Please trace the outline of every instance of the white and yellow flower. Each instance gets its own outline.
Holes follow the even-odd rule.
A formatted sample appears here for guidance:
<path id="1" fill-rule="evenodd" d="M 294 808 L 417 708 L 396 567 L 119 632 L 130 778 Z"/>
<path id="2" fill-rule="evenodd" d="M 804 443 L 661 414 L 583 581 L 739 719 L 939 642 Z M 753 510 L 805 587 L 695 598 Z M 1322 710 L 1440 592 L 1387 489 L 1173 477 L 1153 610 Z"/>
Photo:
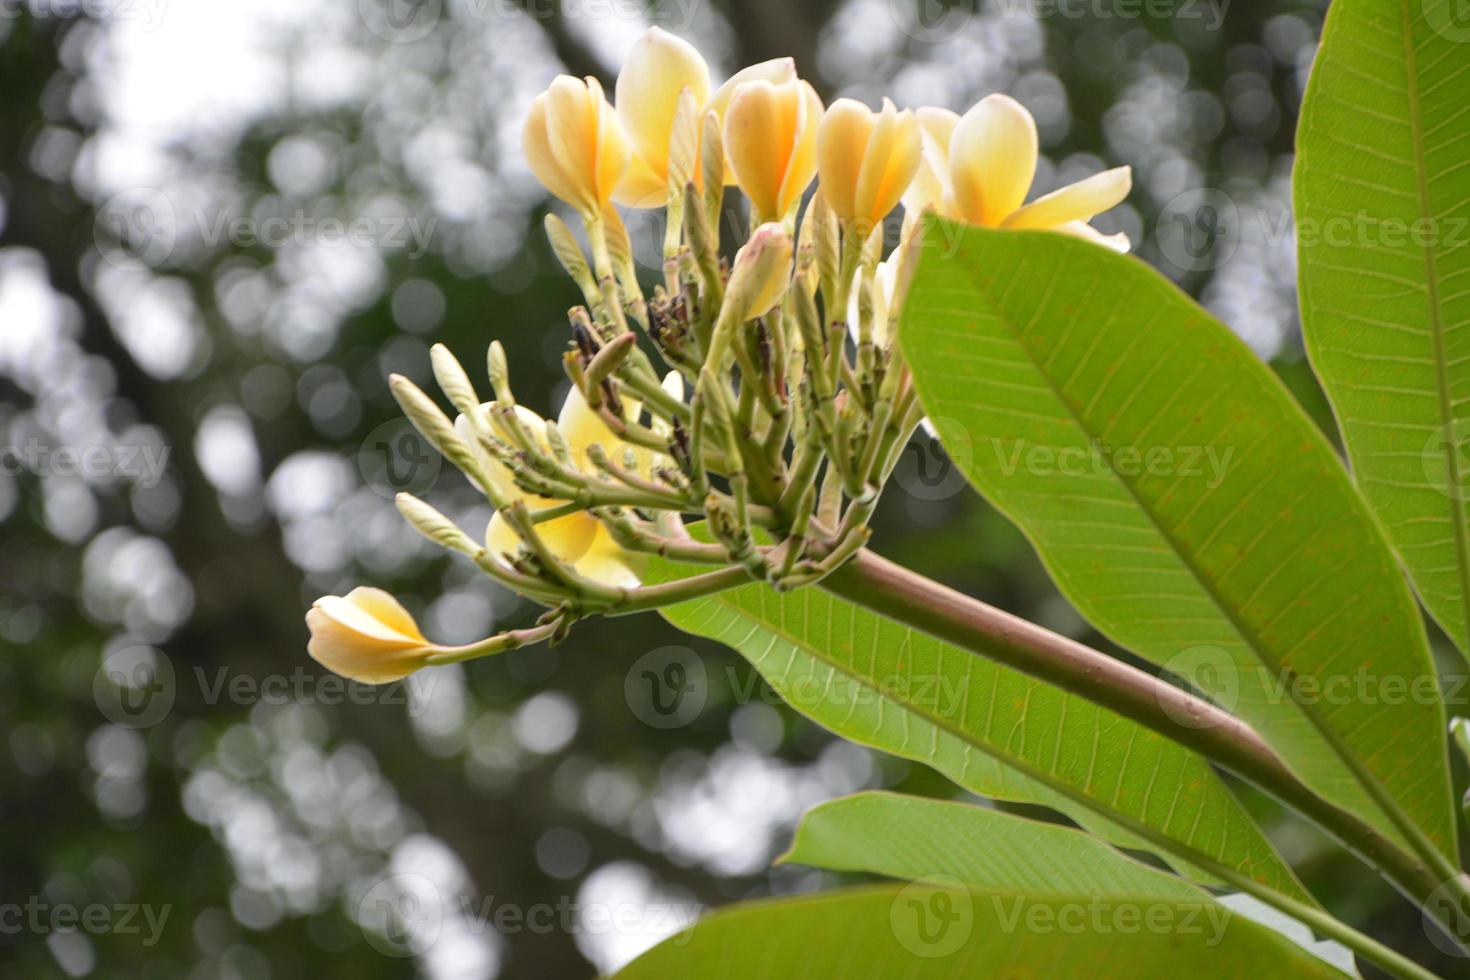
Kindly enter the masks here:
<path id="1" fill-rule="evenodd" d="M 553 195 L 578 209 L 584 217 L 601 215 L 627 170 L 631 153 L 626 135 L 599 82 L 589 75 L 585 80 L 561 74 L 533 102 L 522 133 L 523 152 L 533 173 Z"/>
<path id="2" fill-rule="evenodd" d="M 399 680 L 422 667 L 438 648 L 425 638 L 412 616 L 391 594 L 376 588 L 358 587 L 345 596 L 325 596 L 316 601 L 305 617 L 311 635 L 307 649 L 313 658 L 335 673 L 364 683 L 381 684 Z"/>
<path id="3" fill-rule="evenodd" d="M 1034 119 L 1022 105 L 1006 95 L 990 95 L 961 117 L 944 109 L 918 109 L 924 160 L 903 200 L 911 216 L 928 207 L 947 217 L 991 228 L 1052 229 L 1092 240 L 1118 251 L 1127 251 L 1130 243 L 1124 234 L 1104 236 L 1087 224 L 1092 218 L 1124 201 L 1131 188 L 1131 169 L 1125 166 L 1105 171 L 1026 203 L 1038 160 L 1038 141 Z"/>
<path id="4" fill-rule="evenodd" d="M 689 42 L 653 26 L 634 44 L 614 86 L 616 111 L 633 149 L 628 168 L 614 195 L 618 203 L 633 207 L 662 207 L 667 199 L 670 148 L 680 97 L 687 88 L 701 117 L 712 112 L 721 123 L 734 91 L 743 83 L 760 80 L 779 84 L 795 78 L 794 60 L 787 58 L 774 59 L 742 69 L 711 94 L 710 71 L 703 57 Z M 702 171 L 696 158 L 692 174 L 697 186 L 702 184 Z M 727 182 L 733 183 L 733 176 L 727 172 Z"/>
<path id="5" fill-rule="evenodd" d="M 779 83 L 760 80 L 742 83 L 734 89 L 724 120 L 724 143 L 736 182 L 751 200 L 756 222 L 789 221 L 817 170 L 817 134 L 823 113 L 822 102 L 808 82 L 795 78 Z"/>
<path id="6" fill-rule="evenodd" d="M 852 99 L 838 99 L 825 113 L 818 129 L 817 154 L 821 195 L 839 219 L 863 237 L 892 211 L 914 178 L 922 156 L 919 124 L 912 110 L 898 111 L 886 97 L 879 113 Z"/>

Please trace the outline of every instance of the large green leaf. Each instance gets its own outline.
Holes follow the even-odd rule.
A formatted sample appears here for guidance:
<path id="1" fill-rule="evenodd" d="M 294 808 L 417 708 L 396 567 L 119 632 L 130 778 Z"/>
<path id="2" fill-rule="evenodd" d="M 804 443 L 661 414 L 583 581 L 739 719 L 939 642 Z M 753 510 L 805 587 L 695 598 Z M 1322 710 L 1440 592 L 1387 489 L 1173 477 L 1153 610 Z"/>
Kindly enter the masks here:
<path id="1" fill-rule="evenodd" d="M 1337 414 L 1355 476 L 1406 565 L 1427 607 L 1463 651 L 1470 652 L 1467 617 L 1470 600 L 1470 291 L 1470 117 L 1466 97 L 1470 81 L 1470 30 L 1462 0 L 1333 0 L 1303 105 L 1294 178 L 1302 317 L 1307 349 Z"/>
<path id="2" fill-rule="evenodd" d="M 1396 804 L 1445 856 L 1456 852 L 1443 714 L 1421 619 L 1391 553 L 1331 448 L 1272 374 L 1237 337 L 1144 263 L 1053 232 L 993 231 L 932 219 L 904 307 L 900 338 L 924 406 L 947 444 L 968 443 L 969 451 L 954 454 L 972 482 L 1028 535 L 1063 593 L 1110 639 L 1186 676 L 1258 729 L 1317 793 L 1363 816 L 1395 840 L 1406 839 L 1364 786 Z"/>
<path id="3" fill-rule="evenodd" d="M 883 792 L 864 792 L 819 804 L 806 812 L 788 851 L 778 860 L 833 870 L 871 873 L 901 879 L 1036 896 L 1146 896 L 1186 902 L 1225 901 L 1233 910 L 1279 932 L 1337 968 L 1356 976 L 1353 952 L 1333 941 L 1317 941 L 1307 926 L 1241 893 L 1219 899 L 1179 878 L 1138 862 L 1083 832 L 987 807 Z"/>
<path id="4" fill-rule="evenodd" d="M 1149 977 L 1182 976 L 1342 978 L 1341 974 L 1276 933 L 1209 901 L 1116 895 L 1102 901 L 1095 895 L 1060 896 L 1049 893 L 956 890 L 915 883 L 904 886 L 871 886 L 792 899 L 753 902 L 718 912 L 653 948 L 616 975 L 621 980 L 682 977 L 749 978 L 807 980 L 811 978 L 941 980 L 988 977 Z"/>
<path id="5" fill-rule="evenodd" d="M 742 653 L 790 706 L 847 739 L 930 765 L 964 787 L 987 797 L 1049 805 L 1116 843 L 1155 851 L 1200 880 L 1214 880 L 1198 869 L 1218 864 L 1296 899 L 1312 901 L 1247 814 L 1203 759 L 1145 728 L 1082 699 L 812 588 L 782 594 L 761 583 L 663 609 L 663 614 L 680 629 L 728 643 Z M 655 581 L 688 575 L 692 567 L 657 560 L 646 574 Z"/>

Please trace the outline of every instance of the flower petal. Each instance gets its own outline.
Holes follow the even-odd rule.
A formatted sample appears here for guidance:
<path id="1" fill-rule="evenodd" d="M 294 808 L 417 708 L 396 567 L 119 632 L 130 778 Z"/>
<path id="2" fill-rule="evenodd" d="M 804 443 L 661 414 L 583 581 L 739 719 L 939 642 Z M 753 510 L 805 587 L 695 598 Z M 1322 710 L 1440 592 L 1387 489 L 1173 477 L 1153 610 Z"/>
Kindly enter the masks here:
<path id="1" fill-rule="evenodd" d="M 955 128 L 951 138 L 949 157 L 950 195 L 954 217 L 993 228 L 1023 203 L 1034 177 L 1038 156 L 1038 139 L 1034 119 L 1020 103 L 1006 95 L 989 95 L 966 113 Z"/>
<path id="2" fill-rule="evenodd" d="M 359 585 L 344 598 L 349 602 L 366 611 L 376 619 L 402 635 L 420 643 L 428 643 L 412 616 L 393 595 L 381 589 Z"/>
<path id="3" fill-rule="evenodd" d="M 709 67 L 697 50 L 686 41 L 657 27 L 651 27 L 633 46 L 616 81 L 616 112 L 635 153 L 661 181 L 666 181 L 671 134 L 681 92 L 687 87 L 693 92 L 696 105 L 704 105 L 710 95 Z"/>
<path id="4" fill-rule="evenodd" d="M 1131 167 L 1124 166 L 1102 172 L 1049 193 L 1011 213 L 1001 222 L 1004 228 L 1049 228 L 1075 221 L 1084 222 L 1122 202 L 1131 190 Z"/>
<path id="5" fill-rule="evenodd" d="M 817 151 L 821 193 L 832 211 L 842 220 L 851 222 L 857 219 L 858 186 L 875 125 L 875 115 L 867 106 L 853 99 L 843 98 L 834 102 L 825 113 L 817 134 Z"/>

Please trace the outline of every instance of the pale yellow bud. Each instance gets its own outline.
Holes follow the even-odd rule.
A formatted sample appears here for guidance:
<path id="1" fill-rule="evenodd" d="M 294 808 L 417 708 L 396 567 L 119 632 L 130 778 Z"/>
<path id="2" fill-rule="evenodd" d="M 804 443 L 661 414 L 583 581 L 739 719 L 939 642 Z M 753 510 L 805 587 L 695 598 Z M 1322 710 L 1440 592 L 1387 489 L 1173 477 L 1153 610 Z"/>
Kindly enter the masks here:
<path id="1" fill-rule="evenodd" d="M 380 684 L 399 680 L 423 666 L 437 648 L 424 637 L 413 618 L 393 596 L 376 588 L 358 587 L 345 597 L 327 596 L 317 600 L 305 616 L 311 636 L 308 646 L 309 654 L 325 667 L 342 676 L 365 683 Z"/>
<path id="2" fill-rule="evenodd" d="M 582 80 L 564 75 L 557 77 L 547 91 L 534 99 L 522 133 L 523 150 L 533 174 L 556 196 L 588 216 L 599 216 L 628 167 L 630 152 L 624 131 L 595 77 Z"/>
<path id="3" fill-rule="evenodd" d="M 777 84 L 762 80 L 745 83 L 735 88 L 725 115 L 724 138 L 727 155 L 737 183 L 748 196 L 760 221 L 780 221 L 792 214 L 815 173 L 817 133 L 823 110 L 820 100 L 808 82 L 794 79 Z"/>
<path id="4" fill-rule="evenodd" d="M 881 113 L 875 113 L 862 103 L 849 99 L 839 99 L 825 113 L 816 138 L 821 194 L 838 218 L 864 236 L 895 207 L 913 179 L 920 163 L 922 146 L 918 122 L 911 110 L 897 111 L 891 101 L 884 98 Z"/>
<path id="5" fill-rule="evenodd" d="M 725 295 L 720 320 L 735 323 L 743 322 L 763 315 L 779 303 L 788 287 L 793 266 L 793 243 L 784 226 L 776 221 L 760 225 L 737 253 Z"/>

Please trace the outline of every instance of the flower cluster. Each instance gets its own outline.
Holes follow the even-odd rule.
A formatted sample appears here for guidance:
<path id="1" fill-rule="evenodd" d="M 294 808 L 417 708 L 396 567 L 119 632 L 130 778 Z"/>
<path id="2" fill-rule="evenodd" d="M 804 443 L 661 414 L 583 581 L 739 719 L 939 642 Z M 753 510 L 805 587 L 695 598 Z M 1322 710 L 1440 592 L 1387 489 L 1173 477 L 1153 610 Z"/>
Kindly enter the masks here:
<path id="1" fill-rule="evenodd" d="M 400 678 L 422 666 L 489 654 L 540 640 L 558 641 L 579 617 L 655 608 L 759 581 L 781 590 L 817 583 L 864 545 L 878 495 L 922 413 L 894 334 L 903 284 L 915 260 L 915 218 L 925 211 L 992 228 L 1054 229 L 1126 250 L 1126 238 L 1102 236 L 1087 223 L 1129 193 L 1128 168 L 1114 169 L 1026 203 L 1038 157 L 1036 125 L 1022 105 L 1000 94 L 985 98 L 962 116 L 940 109 L 899 110 L 886 99 L 878 111 L 848 98 L 826 107 L 789 58 L 750 66 L 713 89 L 707 64 L 691 45 L 655 27 L 637 42 L 616 83 L 614 107 L 596 79 L 560 76 L 532 104 L 523 131 L 524 154 L 536 178 L 580 217 L 584 239 L 553 214 L 545 223 L 554 251 L 583 296 L 572 312 L 564 365 L 573 387 L 554 422 L 517 403 L 499 342 L 491 344 L 487 372 L 494 399 L 483 402 L 463 366 L 441 345 L 432 350 L 434 375 L 457 418 L 402 376 L 389 380 L 395 397 L 418 429 L 485 494 L 496 513 L 479 541 L 420 499 L 400 494 L 398 509 L 423 534 L 474 561 L 489 577 L 549 610 L 536 625 L 462 647 L 432 645 L 396 600 L 372 588 L 320 600 L 308 615 L 312 656 L 339 673 L 374 684 Z M 666 216 L 661 283 L 644 292 L 620 208 L 661 208 Z M 729 185 L 748 199 L 753 230 L 729 261 L 722 250 L 722 210 Z M 901 203 L 906 214 L 900 244 L 885 258 L 884 224 Z M 697 572 L 649 571 L 652 557 L 707 567 Z"/>

